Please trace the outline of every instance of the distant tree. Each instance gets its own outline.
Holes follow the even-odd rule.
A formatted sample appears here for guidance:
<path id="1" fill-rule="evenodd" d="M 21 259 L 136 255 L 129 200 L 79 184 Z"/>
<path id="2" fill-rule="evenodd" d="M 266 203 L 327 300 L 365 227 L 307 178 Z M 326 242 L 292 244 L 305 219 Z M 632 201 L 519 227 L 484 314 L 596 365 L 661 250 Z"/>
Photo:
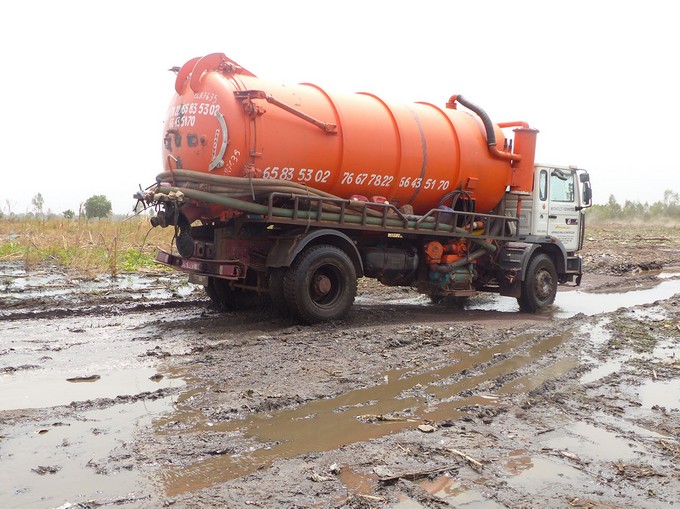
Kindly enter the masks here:
<path id="1" fill-rule="evenodd" d="M 664 195 L 663 199 L 664 203 L 668 206 L 677 205 L 680 201 L 680 194 L 669 189 L 668 189 L 664 191 Z"/>
<path id="2" fill-rule="evenodd" d="M 74 218 L 75 214 L 73 210 L 69 209 L 63 212 L 63 214 L 64 218 L 69 219 L 70 219 Z"/>
<path id="3" fill-rule="evenodd" d="M 608 203 L 607 205 L 609 209 L 611 214 L 615 216 L 621 213 L 621 207 L 618 203 L 614 195 L 612 193 L 609 197 Z"/>
<path id="4" fill-rule="evenodd" d="M 85 201 L 84 206 L 85 210 L 85 214 L 88 219 L 95 218 L 103 218 L 109 216 L 112 209 L 111 202 L 103 195 L 93 195 Z"/>
<path id="5" fill-rule="evenodd" d="M 43 210 L 44 200 L 41 194 L 42 193 L 37 193 L 32 199 L 33 211 L 35 212 L 36 216 L 42 216 L 43 214 Z"/>

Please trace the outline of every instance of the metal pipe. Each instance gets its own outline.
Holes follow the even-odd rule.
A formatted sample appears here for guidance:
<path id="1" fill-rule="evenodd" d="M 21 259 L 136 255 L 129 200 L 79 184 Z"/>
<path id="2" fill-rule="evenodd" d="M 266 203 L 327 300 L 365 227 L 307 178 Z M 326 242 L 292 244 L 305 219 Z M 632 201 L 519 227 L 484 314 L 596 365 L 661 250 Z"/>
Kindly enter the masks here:
<path id="1" fill-rule="evenodd" d="M 432 267 L 432 270 L 439 273 L 448 273 L 477 259 L 487 254 L 485 246 L 481 246 L 485 249 L 479 249 L 465 257 L 450 263 L 446 264 L 439 264 Z"/>

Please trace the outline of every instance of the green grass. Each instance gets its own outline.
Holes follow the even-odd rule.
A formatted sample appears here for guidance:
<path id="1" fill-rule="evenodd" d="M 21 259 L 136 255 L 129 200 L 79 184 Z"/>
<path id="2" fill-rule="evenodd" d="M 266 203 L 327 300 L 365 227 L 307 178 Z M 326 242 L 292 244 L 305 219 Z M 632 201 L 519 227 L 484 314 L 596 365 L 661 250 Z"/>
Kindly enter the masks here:
<path id="1" fill-rule="evenodd" d="M 106 273 L 114 276 L 122 272 L 133 272 L 143 270 L 161 270 L 162 266 L 155 264 L 154 259 L 158 247 L 170 249 L 173 233 L 172 228 L 151 228 L 147 218 L 136 217 L 126 221 L 100 220 L 95 221 L 56 219 L 50 220 L 20 219 L 0 219 L 0 261 L 22 261 L 27 271 L 36 266 L 48 265 L 76 271 L 92 277 Z"/>
<path id="2" fill-rule="evenodd" d="M 159 265 L 155 263 L 155 256 L 151 254 L 133 248 L 129 248 L 124 252 L 123 252 L 119 258 L 119 265 L 122 271 L 127 272 L 132 272 L 151 267 L 157 268 Z"/>

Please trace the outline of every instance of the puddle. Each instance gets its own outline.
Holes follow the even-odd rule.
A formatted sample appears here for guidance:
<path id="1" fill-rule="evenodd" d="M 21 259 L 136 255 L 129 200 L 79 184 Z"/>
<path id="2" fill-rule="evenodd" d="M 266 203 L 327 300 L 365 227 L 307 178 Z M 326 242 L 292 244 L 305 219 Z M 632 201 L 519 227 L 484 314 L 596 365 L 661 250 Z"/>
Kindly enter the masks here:
<path id="1" fill-rule="evenodd" d="M 666 340 L 664 341 L 659 341 L 653 351 L 652 356 L 656 359 L 663 360 L 669 363 L 680 361 L 680 341 L 676 340 Z"/>
<path id="2" fill-rule="evenodd" d="M 612 374 L 620 370 L 624 362 L 623 358 L 618 360 L 609 360 L 605 362 L 601 362 L 580 377 L 580 383 L 586 384 L 594 382 Z M 585 357 L 584 360 L 589 361 L 600 362 L 590 357 Z"/>
<path id="3" fill-rule="evenodd" d="M 648 381 L 636 389 L 639 398 L 643 408 L 650 408 L 654 406 L 665 407 L 667 411 L 676 410 L 680 410 L 680 378 L 676 378 L 668 381 L 652 380 Z"/>
<path id="4" fill-rule="evenodd" d="M 666 280 L 651 288 L 620 292 L 598 293 L 590 293 L 578 290 L 559 293 L 555 302 L 556 311 L 552 314 L 557 318 L 567 318 L 579 313 L 590 315 L 614 311 L 620 308 L 625 308 L 652 303 L 659 300 L 668 299 L 680 291 L 680 280 Z"/>
<path id="5" fill-rule="evenodd" d="M 483 496 L 480 492 L 475 489 L 468 487 L 459 481 L 447 476 L 442 476 L 434 480 L 418 482 L 419 486 L 429 493 L 441 499 L 456 508 L 477 509 L 500 509 L 504 507 L 493 501 Z M 394 507 L 401 507 L 399 504 Z"/>
<path id="6" fill-rule="evenodd" d="M 151 392 L 162 388 L 179 387 L 184 385 L 185 381 L 168 378 L 164 378 L 156 382 L 149 379 L 157 373 L 156 368 L 144 367 L 133 369 L 97 370 L 101 378 L 89 383 L 70 383 L 65 379 L 72 373 L 62 373 L 51 371 L 47 374 L 36 372 L 23 373 L 20 378 L 15 375 L 6 375 L 0 376 L 0 389 L 2 396 L 0 403 L 0 411 L 14 409 L 41 408 L 68 404 L 78 401 L 85 401 L 100 398 L 114 398 L 121 395 L 134 395 L 144 392 Z"/>
<path id="7" fill-rule="evenodd" d="M 110 398 L 183 385 L 183 380 L 168 378 L 153 381 L 149 378 L 156 374 L 157 354 L 162 350 L 158 340 L 144 341 L 130 341 L 131 330 L 165 313 L 131 313 L 117 317 L 83 317 L 54 321 L 36 320 L 2 325 L 3 347 L 8 349 L 8 355 L 2 357 L 2 367 L 5 371 L 0 377 L 0 410 L 48 407 L 99 398 Z M 97 375 L 99 379 L 89 383 L 68 383 L 67 379 L 77 377 L 87 377 Z"/>
<path id="8" fill-rule="evenodd" d="M 116 505 L 115 500 L 122 499 L 143 502 L 149 506 L 160 507 L 160 501 L 155 501 L 146 479 L 133 465 L 134 461 L 126 447 L 138 428 L 150 426 L 153 416 L 170 410 L 172 403 L 169 398 L 152 401 L 144 401 L 84 412 L 76 419 L 55 420 L 25 424 L 13 427 L 11 435 L 5 435 L 2 441 L 2 459 L 0 470 L 3 480 L 0 484 L 0 499 L 14 507 L 38 507 L 47 508 L 96 501 L 96 505 Z M 34 471 L 45 466 L 56 472 L 41 475 Z"/>
<path id="9" fill-rule="evenodd" d="M 502 509 L 506 507 L 492 500 L 485 497 L 482 493 L 475 489 L 465 485 L 460 481 L 447 476 L 441 476 L 433 480 L 418 481 L 418 485 L 428 493 L 442 500 L 442 506 L 469 509 Z M 398 493 L 398 503 L 391 506 L 394 509 L 424 509 L 428 507 L 435 507 L 431 504 L 423 505 L 402 493 Z M 480 485 L 484 479 L 478 479 Z"/>
<path id="10" fill-rule="evenodd" d="M 656 276 L 663 279 L 668 279 L 680 276 L 680 266 L 666 266 L 668 267 L 664 267 L 663 272 L 660 273 Z"/>
<path id="11" fill-rule="evenodd" d="M 658 274 L 660 280 L 658 284 L 650 288 L 643 288 L 635 290 L 628 288 L 621 291 L 599 292 L 589 292 L 578 290 L 558 292 L 554 305 L 544 313 L 556 318 L 563 319 L 582 313 L 589 316 L 650 303 L 660 300 L 667 299 L 680 292 L 680 281 L 675 274 Z M 504 313 L 516 313 L 520 311 L 516 299 L 491 293 L 482 293 L 466 300 L 463 308 L 467 310 L 492 311 Z M 422 295 L 391 299 L 387 301 L 377 301 L 369 297 L 359 296 L 355 299 L 355 303 L 372 306 L 385 304 L 409 306 L 442 306 L 436 304 L 432 304 L 428 296 Z M 660 314 L 653 319 L 662 319 Z"/>
<path id="12" fill-rule="evenodd" d="M 351 469 L 345 466 L 341 470 L 338 476 L 339 481 L 345 485 L 351 493 L 363 495 L 371 495 L 375 486 L 377 485 L 378 481 L 377 475 L 371 474 L 364 474 L 358 473 Z"/>
<path id="13" fill-rule="evenodd" d="M 526 393 L 536 389 L 545 382 L 559 377 L 578 366 L 581 363 L 577 357 L 568 357 L 558 361 L 555 363 L 527 376 L 523 376 L 509 382 L 500 389 L 500 394 Z"/>
<path id="14" fill-rule="evenodd" d="M 552 308 L 549 312 L 554 318 L 565 319 L 581 313 L 589 316 L 644 304 L 667 299 L 680 292 L 680 279 L 663 280 L 655 287 L 636 290 L 629 289 L 619 292 L 594 293 L 578 290 L 559 292 Z M 519 312 L 519 307 L 515 299 L 491 294 L 471 298 L 465 305 L 465 309 L 504 312 Z"/>
<path id="15" fill-rule="evenodd" d="M 580 421 L 569 425 L 560 430 L 560 435 L 552 438 L 548 434 L 545 439 L 539 441 L 543 447 L 559 450 L 564 450 L 572 452 L 583 459 L 587 458 L 610 462 L 615 462 L 620 460 L 629 461 L 643 456 L 646 451 L 639 444 L 621 437 L 614 433 L 588 423 Z"/>
<path id="16" fill-rule="evenodd" d="M 94 297 L 104 301 L 160 301 L 178 297 L 185 297 L 202 287 L 187 282 L 187 277 L 176 273 L 160 274 L 147 274 L 127 273 L 116 276 L 99 276 L 93 279 L 78 279 L 61 272 L 34 270 L 27 272 L 19 263 L 0 263 L 0 280 L 1 302 L 15 310 L 20 309 L 23 303 L 34 304 L 35 299 L 49 299 L 51 307 L 68 307 L 76 304 L 85 305 Z M 0 310 L 0 318 L 9 315 L 8 311 Z"/>
<path id="17" fill-rule="evenodd" d="M 601 347 L 611 340 L 611 332 L 607 327 L 611 321 L 609 318 L 601 318 L 594 324 L 586 324 L 581 327 L 580 332 L 581 333 L 589 338 L 590 341 L 594 346 Z"/>
<path id="18" fill-rule="evenodd" d="M 629 421 L 625 421 L 625 433 L 633 433 L 637 436 L 646 439 L 656 440 L 669 438 L 670 436 L 656 430 L 652 430 L 637 424 L 635 424 Z M 593 419 L 600 424 L 615 427 L 622 425 L 622 421 L 616 417 L 603 412 L 598 412 L 592 415 Z"/>
<path id="19" fill-rule="evenodd" d="M 513 475 L 519 475 L 520 473 L 533 467 L 532 459 L 529 453 L 526 449 L 519 449 L 508 452 L 509 457 L 504 463 L 504 467 Z"/>
<path id="20" fill-rule="evenodd" d="M 476 395 L 432 405 L 416 391 L 403 398 L 403 393 L 419 386 L 422 393 L 435 395 L 442 399 L 453 399 L 461 392 L 475 388 L 478 384 L 515 371 L 520 367 L 532 362 L 567 339 L 568 335 L 558 335 L 542 339 L 532 346 L 528 355 L 508 358 L 481 369 L 477 375 L 459 376 L 465 371 L 491 361 L 498 355 L 506 354 L 535 337 L 528 334 L 517 336 L 498 346 L 482 349 L 473 355 L 455 354 L 444 367 L 427 367 L 423 370 L 395 372 L 386 377 L 388 381 L 382 385 L 360 389 L 328 399 L 313 401 L 294 409 L 275 412 L 269 415 L 255 415 L 243 421 L 207 423 L 198 417 L 195 410 L 189 410 L 183 415 L 183 405 L 178 400 L 177 413 L 155 422 L 156 429 L 160 431 L 169 422 L 193 422 L 192 433 L 209 429 L 214 432 L 240 432 L 246 437 L 252 437 L 266 446 L 251 452 L 207 459 L 181 469 L 168 469 L 160 474 L 167 493 L 170 496 L 206 487 L 245 475 L 278 459 L 332 450 L 350 444 L 369 440 L 417 426 L 426 414 L 428 420 L 454 419 L 464 415 L 460 408 L 476 403 L 493 405 L 497 397 L 486 395 Z M 571 367 L 571 360 L 567 363 L 559 363 L 535 375 L 535 380 L 525 382 L 528 387 L 533 387 Z M 366 416 L 382 416 L 401 416 L 401 420 L 368 422 Z M 514 391 L 523 390 L 515 386 Z"/>
<path id="21" fill-rule="evenodd" d="M 530 457 L 528 467 L 518 475 L 509 477 L 507 481 L 510 486 L 532 496 L 542 499 L 541 494 L 550 493 L 559 493 L 565 485 L 580 486 L 592 485 L 592 478 L 558 458 Z"/>

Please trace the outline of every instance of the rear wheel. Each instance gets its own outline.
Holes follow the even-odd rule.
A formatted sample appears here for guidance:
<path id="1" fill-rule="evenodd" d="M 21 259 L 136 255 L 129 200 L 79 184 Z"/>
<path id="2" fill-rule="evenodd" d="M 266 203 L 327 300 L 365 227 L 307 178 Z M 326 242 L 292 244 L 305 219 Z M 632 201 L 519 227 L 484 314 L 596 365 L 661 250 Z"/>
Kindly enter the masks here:
<path id="1" fill-rule="evenodd" d="M 348 255 L 340 248 L 330 245 L 316 245 L 306 249 L 299 254 L 283 279 L 285 301 L 291 312 L 306 323 L 316 323 L 321 321 L 341 318 L 348 312 L 354 300 L 356 294 L 357 284 L 356 272 L 353 264 Z"/>
<path id="2" fill-rule="evenodd" d="M 206 293 L 210 299 L 213 308 L 220 311 L 239 309 L 243 308 L 243 300 L 242 291 L 231 287 L 228 280 L 214 277 L 209 277 L 207 286 L 205 287 Z"/>
<path id="3" fill-rule="evenodd" d="M 284 280 L 287 270 L 286 268 L 276 268 L 274 269 L 270 269 L 268 276 L 269 293 L 273 310 L 280 315 L 287 315 L 289 310 L 284 291 Z"/>
<path id="4" fill-rule="evenodd" d="M 549 305 L 554 302 L 557 291 L 557 273 L 552 259 L 546 254 L 537 254 L 530 262 L 527 270 L 526 277 L 521 286 L 521 295 L 517 298 L 521 311 L 534 312 Z"/>

